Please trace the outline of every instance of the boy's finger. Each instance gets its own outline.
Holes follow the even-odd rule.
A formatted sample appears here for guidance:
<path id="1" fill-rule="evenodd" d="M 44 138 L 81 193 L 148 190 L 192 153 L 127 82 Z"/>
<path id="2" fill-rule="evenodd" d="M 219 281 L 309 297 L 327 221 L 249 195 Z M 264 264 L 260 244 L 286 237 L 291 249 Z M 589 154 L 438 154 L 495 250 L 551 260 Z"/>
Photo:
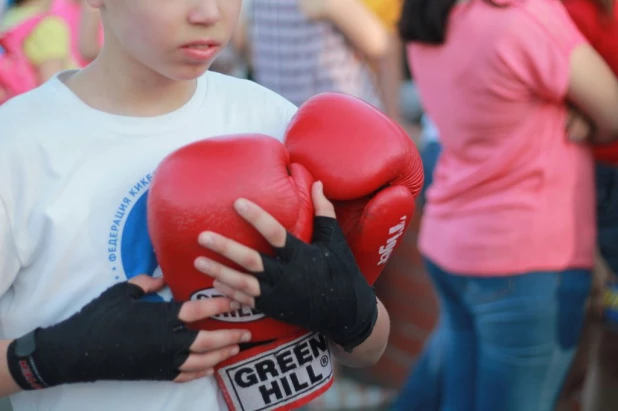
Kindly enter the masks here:
<path id="1" fill-rule="evenodd" d="M 316 216 L 320 216 L 327 217 L 336 218 L 334 206 L 325 196 L 323 192 L 323 186 L 322 182 L 318 182 L 314 183 L 312 187 L 312 198 L 314 206 Z"/>

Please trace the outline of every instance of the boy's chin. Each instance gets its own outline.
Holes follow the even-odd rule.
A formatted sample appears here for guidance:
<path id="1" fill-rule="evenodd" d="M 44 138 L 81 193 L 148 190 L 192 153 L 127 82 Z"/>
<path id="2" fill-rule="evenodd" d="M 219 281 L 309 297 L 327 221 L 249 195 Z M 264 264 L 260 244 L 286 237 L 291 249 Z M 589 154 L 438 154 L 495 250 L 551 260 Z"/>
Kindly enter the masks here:
<path id="1" fill-rule="evenodd" d="M 202 76 L 205 72 L 209 70 L 213 62 L 208 62 L 210 63 L 200 65 L 184 66 L 179 68 L 170 73 L 165 76 L 172 80 L 179 81 L 186 81 L 193 80 Z"/>

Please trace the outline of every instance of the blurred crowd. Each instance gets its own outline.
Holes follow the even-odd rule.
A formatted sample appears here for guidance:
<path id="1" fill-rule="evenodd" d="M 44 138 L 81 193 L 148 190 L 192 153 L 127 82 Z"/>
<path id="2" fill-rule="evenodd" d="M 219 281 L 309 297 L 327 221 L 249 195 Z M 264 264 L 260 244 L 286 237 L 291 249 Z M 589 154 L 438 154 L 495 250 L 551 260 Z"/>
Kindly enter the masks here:
<path id="1" fill-rule="evenodd" d="M 319 92 L 336 91 L 354 95 L 378 107 L 401 126 L 419 146 L 425 172 L 425 185 L 418 211 L 423 213 L 419 239 L 425 267 L 435 286 L 442 312 L 438 327 L 410 371 L 409 380 L 395 392 L 379 386 L 364 386 L 344 377 L 309 409 L 361 409 L 518 411 L 568 410 L 568 399 L 579 398 L 583 410 L 606 411 L 618 409 L 618 335 L 612 326 L 612 275 L 618 268 L 618 210 L 616 200 L 618 173 L 613 165 L 594 160 L 589 144 L 609 144 L 618 139 L 618 88 L 611 69 L 617 70 L 618 30 L 612 1 L 565 0 L 564 5 L 554 0 L 245 0 L 234 37 L 214 62 L 211 70 L 261 83 L 298 105 Z M 105 39 L 99 14 L 81 0 L 0 0 L 0 53 L 8 54 L 16 43 L 41 84 L 62 70 L 87 66 L 98 54 Z M 589 42 L 597 50 L 581 47 Z"/>

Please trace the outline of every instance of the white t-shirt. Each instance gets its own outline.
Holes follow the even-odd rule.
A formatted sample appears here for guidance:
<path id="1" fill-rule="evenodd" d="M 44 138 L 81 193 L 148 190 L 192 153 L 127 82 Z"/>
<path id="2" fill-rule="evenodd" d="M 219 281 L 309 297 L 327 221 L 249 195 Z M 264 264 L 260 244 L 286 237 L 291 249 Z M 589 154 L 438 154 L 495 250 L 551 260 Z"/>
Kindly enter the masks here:
<path id="1" fill-rule="evenodd" d="M 35 90 L 11 101 L 0 108 L 0 339 L 15 338 L 39 326 L 49 326 L 69 317 L 110 286 L 141 273 L 155 274 L 157 267 L 146 224 L 146 195 L 153 171 L 161 160 L 176 148 L 207 137 L 238 133 L 263 133 L 281 140 L 296 107 L 282 97 L 252 82 L 208 72 L 198 80 L 197 90 L 191 100 L 178 110 L 162 116 L 146 118 L 123 117 L 98 111 L 86 105 L 56 77 Z M 39 391 L 18 393 L 11 398 L 15 410 L 96 411 L 150 410 L 213 411 L 228 409 L 213 378 L 206 378 L 185 384 L 176 384 L 169 382 L 102 382 L 61 386 Z"/>

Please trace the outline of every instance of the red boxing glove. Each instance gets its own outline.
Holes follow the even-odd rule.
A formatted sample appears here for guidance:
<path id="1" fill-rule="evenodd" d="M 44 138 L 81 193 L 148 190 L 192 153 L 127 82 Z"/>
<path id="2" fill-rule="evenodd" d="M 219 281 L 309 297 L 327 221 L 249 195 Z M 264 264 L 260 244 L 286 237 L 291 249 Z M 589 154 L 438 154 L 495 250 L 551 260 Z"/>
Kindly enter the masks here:
<path id="1" fill-rule="evenodd" d="M 302 105 L 288 127 L 285 144 L 290 154 L 290 161 L 304 165 L 315 178 L 323 183 L 325 195 L 334 203 L 338 219 L 362 273 L 370 284 L 374 283 L 409 225 L 415 209 L 415 200 L 421 189 L 423 182 L 422 162 L 415 145 L 402 128 L 374 107 L 354 97 L 337 93 L 323 93 L 312 98 Z"/>
<path id="2" fill-rule="evenodd" d="M 165 158 L 155 171 L 148 198 L 148 227 L 157 259 L 175 300 L 180 301 L 221 296 L 213 287 L 213 279 L 194 269 L 194 261 L 199 256 L 205 256 L 243 272 L 241 267 L 198 244 L 198 235 L 207 230 L 216 232 L 265 254 L 272 254 L 273 250 L 263 237 L 235 212 L 232 202 L 241 197 L 254 201 L 275 217 L 291 233 L 307 243 L 311 240 L 314 213 L 311 197 L 311 185 L 315 181 L 304 167 L 290 163 L 286 148 L 276 139 L 261 135 L 246 135 L 207 139 L 182 147 Z M 242 307 L 238 312 L 217 316 L 195 324 L 195 328 L 206 329 L 246 328 L 252 332 L 252 341 L 265 341 L 294 334 L 299 331 L 299 327 L 276 321 L 248 307 Z"/>

